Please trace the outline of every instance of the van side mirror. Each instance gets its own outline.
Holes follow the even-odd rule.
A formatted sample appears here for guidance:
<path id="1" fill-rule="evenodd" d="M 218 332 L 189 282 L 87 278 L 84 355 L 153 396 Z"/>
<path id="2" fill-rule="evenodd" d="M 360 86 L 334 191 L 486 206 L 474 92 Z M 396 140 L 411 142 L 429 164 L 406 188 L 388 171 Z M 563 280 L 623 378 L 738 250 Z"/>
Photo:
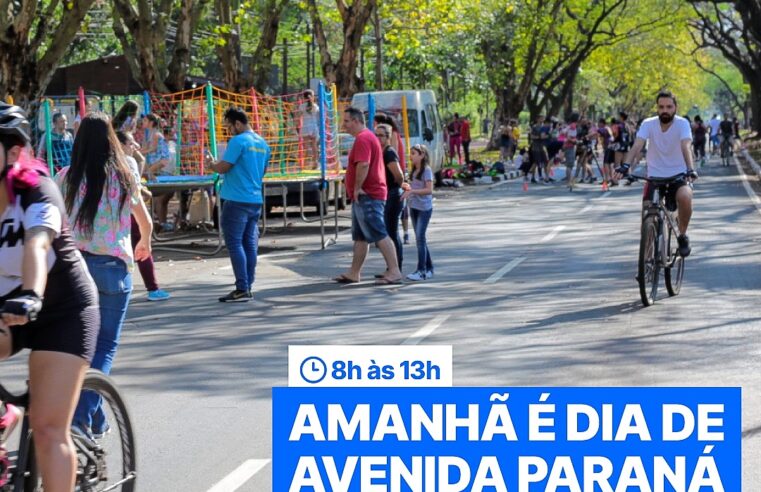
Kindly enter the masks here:
<path id="1" fill-rule="evenodd" d="M 428 142 L 433 142 L 434 138 L 433 132 L 431 128 L 424 128 L 423 135 L 424 140 Z"/>

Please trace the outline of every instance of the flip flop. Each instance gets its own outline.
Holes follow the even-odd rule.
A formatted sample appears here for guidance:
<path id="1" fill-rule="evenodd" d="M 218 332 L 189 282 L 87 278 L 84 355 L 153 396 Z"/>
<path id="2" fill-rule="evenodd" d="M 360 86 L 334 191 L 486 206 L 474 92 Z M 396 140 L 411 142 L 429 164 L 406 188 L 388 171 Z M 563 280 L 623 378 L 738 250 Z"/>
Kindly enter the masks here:
<path id="1" fill-rule="evenodd" d="M 375 285 L 400 285 L 404 284 L 403 279 L 399 278 L 394 280 L 383 277 L 375 281 Z"/>
<path id="2" fill-rule="evenodd" d="M 352 279 L 342 274 L 332 279 L 333 281 L 338 283 L 341 284 L 350 284 L 357 283 L 360 281 Z"/>

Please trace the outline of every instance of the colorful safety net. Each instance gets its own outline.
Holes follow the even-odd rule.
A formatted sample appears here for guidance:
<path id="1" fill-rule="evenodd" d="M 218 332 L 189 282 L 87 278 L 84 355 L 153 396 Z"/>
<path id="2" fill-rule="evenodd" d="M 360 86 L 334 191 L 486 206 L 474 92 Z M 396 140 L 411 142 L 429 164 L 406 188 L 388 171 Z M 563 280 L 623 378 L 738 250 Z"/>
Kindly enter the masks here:
<path id="1" fill-rule="evenodd" d="M 335 86 L 328 92 L 322 84 L 316 95 L 314 106 L 309 106 L 302 93 L 279 96 L 264 95 L 252 89 L 241 93 L 235 93 L 210 85 L 172 94 L 149 94 L 150 111 L 160 117 L 165 123 L 167 138 L 176 142 L 177 175 L 205 175 L 213 172 L 204 165 L 204 156 L 207 151 L 219 159 L 223 158 L 226 144 L 232 136 L 224 123 L 224 112 L 231 107 L 242 109 L 248 116 L 252 128 L 266 140 L 272 151 L 266 179 L 304 179 L 335 176 L 341 173 L 338 136 L 339 130 Z"/>

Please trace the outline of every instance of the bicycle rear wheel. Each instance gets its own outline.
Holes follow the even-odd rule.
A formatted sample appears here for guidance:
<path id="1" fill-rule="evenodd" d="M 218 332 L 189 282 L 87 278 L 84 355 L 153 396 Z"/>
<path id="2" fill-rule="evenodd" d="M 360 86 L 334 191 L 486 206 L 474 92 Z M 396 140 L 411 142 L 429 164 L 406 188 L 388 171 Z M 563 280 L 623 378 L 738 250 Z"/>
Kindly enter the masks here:
<path id="1" fill-rule="evenodd" d="M 643 221 L 642 225 L 637 278 L 642 302 L 645 307 L 650 306 L 655 302 L 657 294 L 659 277 L 659 267 L 657 258 L 658 242 L 657 221 L 655 216 L 647 216 Z"/>
<path id="2" fill-rule="evenodd" d="M 674 260 L 670 267 L 666 267 L 664 270 L 664 277 L 665 283 L 669 296 L 677 296 L 680 292 L 684 273 L 685 259 L 678 253 L 678 244 L 676 240 L 676 235 L 673 230 L 669 229 L 669 236 L 667 245 L 669 254 Z"/>
<path id="3" fill-rule="evenodd" d="M 83 385 L 82 396 L 96 396 L 100 398 L 100 403 L 105 419 L 103 423 L 94 418 L 93 432 L 102 432 L 102 436 L 95 437 L 72 433 L 77 452 L 78 466 L 76 491 L 112 491 L 131 492 L 135 491 L 136 471 L 136 448 L 134 434 L 128 410 L 122 397 L 111 379 L 99 371 L 88 370 Z M 95 428 L 97 423 L 101 429 Z"/>

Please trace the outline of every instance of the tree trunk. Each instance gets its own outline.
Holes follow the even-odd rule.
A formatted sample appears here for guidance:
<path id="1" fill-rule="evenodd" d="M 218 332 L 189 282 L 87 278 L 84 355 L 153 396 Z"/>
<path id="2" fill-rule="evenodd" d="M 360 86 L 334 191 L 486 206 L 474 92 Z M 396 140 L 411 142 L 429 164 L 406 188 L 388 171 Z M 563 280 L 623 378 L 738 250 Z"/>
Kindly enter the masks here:
<path id="1" fill-rule="evenodd" d="M 263 25 L 261 34 L 247 77 L 247 82 L 261 92 L 269 88 L 270 82 L 270 76 L 272 69 L 272 58 L 277 41 L 281 17 L 284 10 L 288 3 L 288 0 L 269 0 L 266 8 L 267 16 Z"/>
<path id="2" fill-rule="evenodd" d="M 500 126 L 506 124 L 513 119 L 518 119 L 520 113 L 523 109 L 523 102 L 512 86 L 507 88 L 499 89 L 494 91 L 496 101 L 490 138 L 487 146 L 487 150 L 494 150 L 499 148 L 500 133 L 499 130 Z"/>
<path id="3" fill-rule="evenodd" d="M 184 89 L 185 80 L 189 66 L 192 35 L 209 0 L 181 0 L 177 29 L 172 43 L 167 42 L 167 32 L 175 3 L 173 0 L 139 1 L 134 6 L 131 0 L 113 0 L 114 24 L 114 32 L 120 43 L 133 75 L 145 90 L 153 92 L 167 92 Z M 167 63 L 169 46 L 173 46 L 171 53 L 171 60 Z"/>
<path id="4" fill-rule="evenodd" d="M 11 4 L 6 1 L 0 2 L 0 96 L 11 95 L 16 103 L 25 106 L 43 94 L 61 60 L 69 46 L 75 38 L 86 15 L 95 0 L 77 0 L 67 4 L 59 21 L 55 23 L 55 8 L 58 2 L 50 2 L 43 12 L 38 11 L 44 4 L 35 0 L 25 0 Z M 44 46 L 44 53 L 39 52 Z"/>
<path id="5" fill-rule="evenodd" d="M 185 81 L 190 67 L 192 46 L 192 34 L 200 19 L 206 6 L 207 0 L 182 0 L 181 9 L 177 24 L 177 30 L 172 57 L 167 70 L 166 84 L 169 90 L 176 91 L 184 90 L 185 86 Z"/>
<path id="6" fill-rule="evenodd" d="M 241 62 L 239 49 L 240 43 L 240 25 L 233 22 L 232 6 L 230 0 L 215 0 L 214 6 L 216 11 L 218 24 L 222 31 L 220 36 L 224 43 L 217 45 L 216 50 L 221 62 L 223 73 L 223 78 L 226 88 L 231 91 L 237 91 L 240 87 Z"/>
<path id="7" fill-rule="evenodd" d="M 761 136 L 761 89 L 758 85 L 750 84 L 750 95 L 749 99 L 751 130 L 755 131 L 757 136 Z"/>
<path id="8" fill-rule="evenodd" d="M 347 6 L 344 0 L 336 0 L 337 6 L 342 19 L 343 45 L 337 61 L 334 63 L 329 51 L 323 24 L 316 5 L 316 0 L 308 0 L 308 8 L 312 18 L 317 41 L 321 55 L 323 74 L 328 84 L 335 83 L 338 89 L 339 97 L 348 98 L 358 91 L 361 83 L 360 78 L 356 75 L 362 35 L 369 21 L 377 6 L 377 0 L 355 0 L 351 6 Z"/>

